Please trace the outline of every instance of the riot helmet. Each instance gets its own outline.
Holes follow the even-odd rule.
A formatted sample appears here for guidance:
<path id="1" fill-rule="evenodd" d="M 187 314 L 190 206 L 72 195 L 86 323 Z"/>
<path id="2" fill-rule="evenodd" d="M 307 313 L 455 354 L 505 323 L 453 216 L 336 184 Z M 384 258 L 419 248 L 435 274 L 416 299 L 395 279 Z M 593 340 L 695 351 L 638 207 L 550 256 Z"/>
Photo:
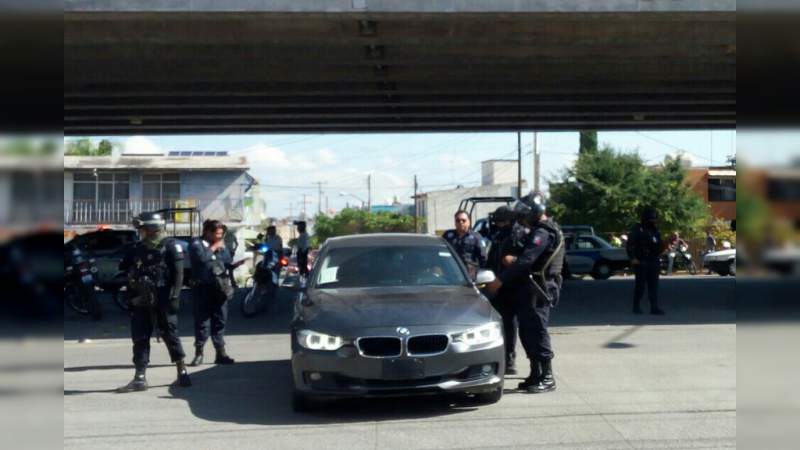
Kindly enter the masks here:
<path id="1" fill-rule="evenodd" d="M 651 206 L 648 206 L 643 209 L 641 216 L 641 220 L 642 224 L 651 225 L 655 225 L 657 221 L 657 214 L 656 209 Z"/>
<path id="2" fill-rule="evenodd" d="M 142 229 L 150 231 L 161 231 L 165 226 L 165 221 L 162 215 L 156 212 L 143 212 L 133 219 L 133 226 L 137 229 Z"/>
<path id="3" fill-rule="evenodd" d="M 546 210 L 544 195 L 540 192 L 531 191 L 532 192 L 518 200 L 513 206 L 513 210 L 516 215 L 518 220 L 528 225 L 533 225 L 540 221 Z"/>

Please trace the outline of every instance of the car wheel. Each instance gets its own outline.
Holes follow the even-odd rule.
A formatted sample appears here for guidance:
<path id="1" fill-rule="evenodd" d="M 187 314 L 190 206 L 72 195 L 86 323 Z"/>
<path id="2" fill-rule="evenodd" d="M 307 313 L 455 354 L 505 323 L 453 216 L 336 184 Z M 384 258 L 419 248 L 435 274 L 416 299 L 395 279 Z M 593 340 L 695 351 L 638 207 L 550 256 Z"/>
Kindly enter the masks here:
<path id="1" fill-rule="evenodd" d="M 610 265 L 605 262 L 600 262 L 595 265 L 592 274 L 593 279 L 602 280 L 608 279 L 612 275 L 612 271 Z"/>
<path id="2" fill-rule="evenodd" d="M 501 400 L 503 393 L 503 387 L 501 386 L 491 392 L 475 394 L 474 401 L 479 404 L 493 404 L 498 402 Z"/>
<path id="3" fill-rule="evenodd" d="M 729 263 L 728 269 L 728 273 L 732 276 L 736 276 L 736 262 L 735 260 L 731 260 Z"/>
<path id="4" fill-rule="evenodd" d="M 303 413 L 312 412 L 319 409 L 319 404 L 306 396 L 300 393 L 295 391 L 292 397 L 292 408 L 295 412 L 299 413 Z"/>

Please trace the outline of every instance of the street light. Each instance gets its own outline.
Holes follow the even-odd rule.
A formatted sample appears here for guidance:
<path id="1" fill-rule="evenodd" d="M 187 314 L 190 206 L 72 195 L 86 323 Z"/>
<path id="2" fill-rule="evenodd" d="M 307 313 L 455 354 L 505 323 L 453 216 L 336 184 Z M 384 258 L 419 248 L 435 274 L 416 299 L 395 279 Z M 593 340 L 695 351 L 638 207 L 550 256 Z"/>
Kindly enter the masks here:
<path id="1" fill-rule="evenodd" d="M 361 202 L 361 209 L 363 210 L 366 203 L 364 200 L 357 196 L 356 195 L 345 192 L 339 192 L 339 196 L 342 197 L 352 197 L 356 199 Z"/>

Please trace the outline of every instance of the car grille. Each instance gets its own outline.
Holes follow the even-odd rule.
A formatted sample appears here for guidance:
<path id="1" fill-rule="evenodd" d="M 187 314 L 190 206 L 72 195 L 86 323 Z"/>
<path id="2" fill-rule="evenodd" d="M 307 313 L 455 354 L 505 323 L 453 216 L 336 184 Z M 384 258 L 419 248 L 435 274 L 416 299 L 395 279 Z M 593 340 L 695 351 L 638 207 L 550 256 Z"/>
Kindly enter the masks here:
<path id="1" fill-rule="evenodd" d="M 445 351 L 448 345 L 448 337 L 445 335 L 427 335 L 423 336 L 415 336 L 408 339 L 408 354 L 427 354 L 440 353 Z"/>
<path id="2" fill-rule="evenodd" d="M 391 337 L 368 337 L 359 339 L 357 344 L 361 353 L 366 356 L 377 357 L 388 357 L 399 356 L 401 353 L 401 342 L 399 338 Z"/>

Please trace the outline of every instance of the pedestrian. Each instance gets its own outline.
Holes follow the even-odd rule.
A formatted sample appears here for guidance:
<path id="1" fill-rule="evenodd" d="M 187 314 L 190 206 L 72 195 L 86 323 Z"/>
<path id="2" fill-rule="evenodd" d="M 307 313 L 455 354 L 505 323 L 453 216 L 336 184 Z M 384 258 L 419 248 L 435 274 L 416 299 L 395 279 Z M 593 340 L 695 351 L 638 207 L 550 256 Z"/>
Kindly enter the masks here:
<path id="1" fill-rule="evenodd" d="M 296 242 L 297 252 L 297 262 L 300 278 L 305 279 L 309 273 L 308 266 L 309 242 L 309 237 L 306 230 L 306 221 L 299 221 L 294 223 L 297 225 L 298 237 Z"/>
<path id="2" fill-rule="evenodd" d="M 707 228 L 706 231 L 704 254 L 708 254 L 716 251 L 716 240 L 713 235 L 711 228 Z M 707 274 L 711 274 L 712 272 L 709 266 Z"/>
<path id="3" fill-rule="evenodd" d="M 269 248 L 276 252 L 278 258 L 281 258 L 283 255 L 283 243 L 282 239 L 276 232 L 276 227 L 273 225 L 269 225 L 266 230 L 267 234 L 265 242 Z"/>
<path id="4" fill-rule="evenodd" d="M 480 234 L 472 230 L 469 216 L 465 211 L 459 210 L 454 215 L 455 228 L 448 230 L 443 234 L 443 238 L 451 245 L 469 270 L 470 276 L 474 279 L 479 268 L 486 266 L 486 250 L 485 245 Z"/>
<path id="5" fill-rule="evenodd" d="M 678 254 L 683 254 L 682 247 L 689 247 L 684 240 L 680 236 L 678 231 L 674 231 L 671 235 L 668 241 L 667 248 L 668 266 L 667 271 L 667 275 L 671 275 L 673 270 L 675 260 Z"/>
<path id="6" fill-rule="evenodd" d="M 658 286 L 660 266 L 659 258 L 662 250 L 662 239 L 657 226 L 657 211 L 651 207 L 646 207 L 641 214 L 641 221 L 633 227 L 629 235 L 629 241 L 627 247 L 627 251 L 635 276 L 635 284 L 633 302 L 633 313 L 642 314 L 640 303 L 646 287 L 651 308 L 650 313 L 656 315 L 663 315 L 664 311 L 658 307 Z"/>
<path id="7" fill-rule="evenodd" d="M 622 241 L 619 237 L 614 234 L 612 234 L 610 239 L 612 246 L 618 248 L 622 246 Z"/>
<path id="8" fill-rule="evenodd" d="M 224 244 L 232 258 L 235 255 L 239 245 L 237 236 L 234 231 L 229 231 L 228 227 L 223 224 L 223 234 Z M 233 269 L 230 269 L 229 272 L 231 283 L 234 289 L 238 289 L 238 287 L 234 273 Z"/>
<path id="9" fill-rule="evenodd" d="M 178 328 L 178 314 L 180 302 L 180 294 L 183 282 L 184 251 L 179 242 L 173 238 L 167 237 L 164 230 L 165 220 L 161 214 L 152 212 L 143 212 L 132 221 L 141 238 L 125 254 L 119 268 L 126 273 L 128 282 L 128 301 L 131 320 L 131 336 L 133 344 L 133 361 L 135 368 L 135 375 L 131 382 L 117 389 L 121 393 L 147 390 L 146 370 L 149 364 L 150 348 L 150 341 L 154 328 L 158 329 L 177 371 L 177 383 L 185 388 L 192 384 L 184 363 L 185 354 L 180 340 Z"/>
<path id="10" fill-rule="evenodd" d="M 489 295 L 495 295 L 505 287 L 513 294 L 516 307 L 520 338 L 531 366 L 530 375 L 518 385 L 518 389 L 533 393 L 542 393 L 556 390 L 556 384 L 552 368 L 554 354 L 548 329 L 551 310 L 558 303 L 562 281 L 561 274 L 565 255 L 563 235 L 558 225 L 545 214 L 544 196 L 536 191 L 518 200 L 514 209 L 517 214 L 517 221 L 511 236 L 513 252 L 502 259 L 505 268 L 497 279 L 488 285 Z"/>
<path id="11" fill-rule="evenodd" d="M 203 362 L 204 346 L 210 336 L 216 352 L 215 364 L 232 364 L 236 361 L 226 353 L 224 334 L 227 323 L 228 304 L 232 299 L 234 290 L 230 280 L 230 272 L 244 262 L 233 263 L 231 254 L 224 242 L 224 226 L 220 221 L 208 219 L 203 224 L 202 236 L 192 242 L 189 252 L 191 260 L 192 278 L 192 290 L 195 338 L 195 356 L 190 365 L 199 367 Z"/>
<path id="12" fill-rule="evenodd" d="M 495 210 L 492 216 L 493 226 L 486 266 L 498 276 L 504 269 L 502 259 L 510 253 L 510 240 L 511 232 L 514 221 L 514 212 L 506 206 L 501 206 Z M 516 307 L 513 294 L 508 288 L 502 287 L 491 299 L 491 303 L 502 317 L 505 347 L 506 374 L 512 375 L 517 373 L 515 361 L 516 357 L 517 326 L 516 317 Z"/>

